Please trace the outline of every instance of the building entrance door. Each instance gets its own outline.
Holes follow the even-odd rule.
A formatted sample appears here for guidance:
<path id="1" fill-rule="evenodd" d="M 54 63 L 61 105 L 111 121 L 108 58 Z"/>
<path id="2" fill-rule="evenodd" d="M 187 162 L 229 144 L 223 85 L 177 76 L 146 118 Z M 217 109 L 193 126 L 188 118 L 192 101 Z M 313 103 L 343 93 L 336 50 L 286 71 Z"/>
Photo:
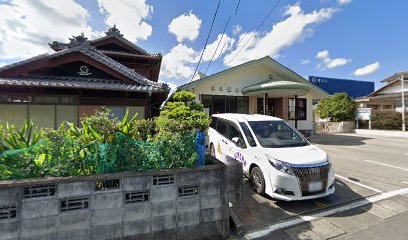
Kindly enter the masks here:
<path id="1" fill-rule="evenodd" d="M 275 99 L 273 98 L 266 98 L 266 100 L 264 103 L 264 98 L 257 98 L 257 113 L 271 116 L 275 116 Z M 264 110 L 265 108 L 265 112 Z"/>

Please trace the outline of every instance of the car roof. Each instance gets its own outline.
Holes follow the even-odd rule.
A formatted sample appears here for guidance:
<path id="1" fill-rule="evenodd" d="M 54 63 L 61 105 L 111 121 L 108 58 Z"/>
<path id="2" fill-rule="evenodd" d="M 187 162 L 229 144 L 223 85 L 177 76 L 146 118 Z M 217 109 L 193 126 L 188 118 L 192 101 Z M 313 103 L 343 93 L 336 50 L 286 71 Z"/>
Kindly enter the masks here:
<path id="1" fill-rule="evenodd" d="M 213 114 L 212 117 L 222 118 L 228 120 L 235 120 L 239 122 L 252 121 L 282 121 L 282 119 L 275 117 L 265 115 L 257 114 L 248 114 L 228 113 L 222 113 L 220 114 Z"/>

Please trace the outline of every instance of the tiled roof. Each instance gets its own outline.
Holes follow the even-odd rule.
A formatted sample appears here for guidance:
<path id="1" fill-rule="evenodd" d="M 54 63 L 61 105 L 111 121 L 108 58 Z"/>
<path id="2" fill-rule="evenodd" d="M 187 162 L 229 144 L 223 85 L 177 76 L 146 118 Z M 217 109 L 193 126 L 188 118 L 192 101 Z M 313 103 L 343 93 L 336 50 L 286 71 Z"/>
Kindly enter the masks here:
<path id="1" fill-rule="evenodd" d="M 14 78 L 0 78 L 0 86 L 20 86 L 43 87 L 53 87 L 66 88 L 85 89 L 108 90 L 126 91 L 139 92 L 168 92 L 168 89 L 166 85 L 162 85 L 161 87 L 155 86 L 150 86 L 124 83 L 118 80 L 92 79 L 88 78 L 66 77 L 50 76 L 45 77 L 36 77 Z"/>
<path id="2" fill-rule="evenodd" d="M 111 34 L 103 37 L 99 38 L 89 41 L 91 43 L 97 42 L 103 40 L 113 37 L 124 43 L 132 48 L 133 48 L 142 53 L 146 55 L 153 56 L 158 54 L 153 54 L 148 52 L 130 41 L 118 34 Z"/>
<path id="3" fill-rule="evenodd" d="M 153 58 L 162 57 L 162 54 L 160 53 L 147 55 L 131 53 L 121 51 L 105 50 L 100 50 L 99 48 L 98 52 L 100 52 L 104 54 L 106 53 L 117 54 L 128 56 L 137 56 L 148 57 Z"/>
<path id="4" fill-rule="evenodd" d="M 44 58 L 48 58 L 49 59 L 65 55 L 69 53 L 76 52 L 80 52 L 97 61 L 109 67 L 126 76 L 134 81 L 139 84 L 155 86 L 161 88 L 162 84 L 152 81 L 144 77 L 136 72 L 132 69 L 128 68 L 125 66 L 103 54 L 98 52 L 95 48 L 91 46 L 87 43 L 79 43 L 71 47 L 57 52 L 52 54 L 43 54 L 35 57 L 2 67 L 0 68 L 0 72 L 4 70 L 8 69 L 28 63 L 37 60 Z"/>

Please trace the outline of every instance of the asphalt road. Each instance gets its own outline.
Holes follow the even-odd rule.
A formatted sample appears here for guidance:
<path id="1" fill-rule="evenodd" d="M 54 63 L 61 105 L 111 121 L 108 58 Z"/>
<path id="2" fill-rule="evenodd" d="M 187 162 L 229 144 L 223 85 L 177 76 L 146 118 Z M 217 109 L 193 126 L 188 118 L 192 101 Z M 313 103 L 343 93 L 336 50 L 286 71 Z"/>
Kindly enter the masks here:
<path id="1" fill-rule="evenodd" d="M 408 229 L 400 226 L 405 226 L 408 220 L 408 194 L 401 195 L 401 193 L 408 193 L 408 139 L 385 137 L 378 137 L 351 134 L 347 135 L 319 135 L 312 137 L 311 141 L 326 151 L 330 156 L 336 173 L 335 194 L 328 197 L 315 200 L 296 202 L 281 202 L 255 194 L 252 190 L 248 181 L 244 179 L 244 190 L 243 199 L 232 208 L 238 219 L 244 239 L 394 239 L 407 239 Z"/>

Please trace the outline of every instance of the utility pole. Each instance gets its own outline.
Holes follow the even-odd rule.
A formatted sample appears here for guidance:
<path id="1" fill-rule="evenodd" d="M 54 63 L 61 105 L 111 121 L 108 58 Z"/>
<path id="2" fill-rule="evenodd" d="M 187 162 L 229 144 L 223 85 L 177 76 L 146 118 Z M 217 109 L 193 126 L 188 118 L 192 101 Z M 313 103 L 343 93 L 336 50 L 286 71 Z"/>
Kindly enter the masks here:
<path id="1" fill-rule="evenodd" d="M 400 73 L 401 83 L 402 93 L 401 97 L 402 103 L 402 131 L 406 131 L 405 124 L 405 98 L 404 93 L 405 95 L 404 86 L 404 81 L 405 81 L 403 73 Z"/>

